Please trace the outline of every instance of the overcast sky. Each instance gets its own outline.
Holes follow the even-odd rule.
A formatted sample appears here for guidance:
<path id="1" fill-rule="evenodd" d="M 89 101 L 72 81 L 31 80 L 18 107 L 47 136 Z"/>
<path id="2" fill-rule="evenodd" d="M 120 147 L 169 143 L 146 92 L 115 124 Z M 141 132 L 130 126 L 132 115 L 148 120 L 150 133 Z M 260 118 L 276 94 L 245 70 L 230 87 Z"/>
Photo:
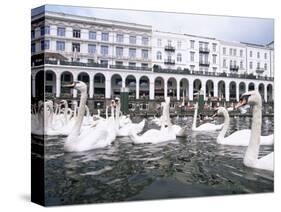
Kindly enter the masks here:
<path id="1" fill-rule="evenodd" d="M 67 13 L 76 15 L 93 17 L 107 19 L 151 25 L 152 25 L 154 31 L 155 30 L 182 33 L 198 35 L 210 37 L 214 37 L 221 40 L 246 42 L 260 44 L 266 44 L 274 40 L 274 19 L 233 17 L 223 16 L 197 15 L 191 14 L 173 13 L 157 12 L 137 11 L 131 10 L 109 9 L 95 8 L 77 7 L 53 5 L 46 5 L 45 10 L 50 11 Z M 41 10 L 35 10 L 31 13 L 36 13 Z"/>

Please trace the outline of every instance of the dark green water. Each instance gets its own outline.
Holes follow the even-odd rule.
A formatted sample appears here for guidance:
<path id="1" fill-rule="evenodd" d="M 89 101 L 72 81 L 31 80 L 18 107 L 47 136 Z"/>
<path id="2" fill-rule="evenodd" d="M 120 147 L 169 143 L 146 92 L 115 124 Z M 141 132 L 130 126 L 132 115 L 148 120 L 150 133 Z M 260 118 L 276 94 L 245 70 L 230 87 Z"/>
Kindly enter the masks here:
<path id="1" fill-rule="evenodd" d="M 133 200 L 139 200 L 184 197 L 190 197 L 268 192 L 273 192 L 273 172 L 258 170 L 245 167 L 242 162 L 246 147 L 233 147 L 220 145 L 216 143 L 217 132 L 211 133 L 194 133 L 190 131 L 187 138 L 180 138 L 173 142 L 162 143 L 157 145 L 147 144 L 133 145 L 129 138 L 118 138 L 112 145 L 105 148 L 79 153 L 63 153 L 63 138 L 49 139 L 45 142 L 45 171 L 46 205 L 56 205 L 111 202 Z M 231 133 L 236 130 L 250 128 L 250 118 L 242 117 L 236 119 L 231 118 Z M 267 135 L 273 133 L 273 119 L 264 117 L 263 121 L 262 134 Z M 32 146 L 34 158 L 38 157 L 36 153 L 36 146 L 40 145 L 40 140 L 33 138 Z M 260 148 L 260 157 L 273 151 L 273 146 Z M 183 124 L 184 122 L 191 126 L 192 118 L 190 117 L 184 121 L 180 119 L 173 121 Z M 156 128 L 149 121 L 144 129 Z M 223 122 L 219 118 L 218 122 Z"/>

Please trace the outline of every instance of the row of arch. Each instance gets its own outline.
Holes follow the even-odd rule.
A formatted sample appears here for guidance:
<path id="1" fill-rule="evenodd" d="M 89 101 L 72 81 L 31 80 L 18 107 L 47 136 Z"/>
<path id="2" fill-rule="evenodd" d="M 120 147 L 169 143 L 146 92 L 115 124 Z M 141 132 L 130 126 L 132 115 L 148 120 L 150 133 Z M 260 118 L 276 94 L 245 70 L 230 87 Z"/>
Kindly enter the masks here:
<path id="1" fill-rule="evenodd" d="M 235 101 L 246 91 L 258 89 L 265 101 L 273 101 L 273 94 L 272 96 L 273 89 L 272 84 L 265 85 L 261 81 L 256 88 L 255 83 L 251 82 L 247 86 L 245 82 L 238 83 L 234 81 L 232 81 L 227 85 L 225 81 L 221 80 L 216 83 L 211 79 L 208 80 L 203 84 L 202 80 L 198 79 L 194 79 L 191 86 L 188 79 L 184 78 L 179 81 L 179 86 L 177 80 L 173 77 L 168 78 L 166 85 L 164 78 L 160 76 L 156 77 L 153 83 L 153 89 L 151 89 L 151 83 L 148 76 L 141 76 L 138 81 L 134 75 L 127 75 L 123 83 L 121 75 L 116 73 L 111 76 L 110 82 L 110 86 L 107 86 L 106 76 L 102 73 L 95 74 L 93 78 L 92 90 L 90 90 L 90 77 L 88 73 L 84 72 L 79 72 L 77 79 L 84 82 L 88 85 L 88 91 L 90 98 L 94 97 L 99 98 L 105 98 L 107 93 L 106 89 L 110 89 L 110 98 L 119 95 L 121 87 L 129 87 L 129 96 L 132 98 L 142 98 L 155 99 L 164 98 L 165 95 L 178 99 L 183 96 L 187 96 L 191 99 L 198 94 L 199 91 L 203 88 L 205 97 L 217 97 Z M 75 91 L 62 86 L 75 80 L 73 74 L 69 71 L 63 71 L 58 77 L 61 79 L 57 79 L 57 76 L 55 72 L 51 70 L 46 71 L 39 71 L 35 76 L 35 81 L 34 85 L 37 89 L 34 88 L 35 91 L 33 95 L 37 96 L 44 92 L 41 90 L 44 89 L 46 93 L 54 94 L 58 97 L 71 97 L 75 96 Z M 45 86 L 39 86 L 43 81 L 45 82 Z M 153 91 L 153 95 L 149 94 Z M 42 87 L 42 89 L 38 88 Z"/>

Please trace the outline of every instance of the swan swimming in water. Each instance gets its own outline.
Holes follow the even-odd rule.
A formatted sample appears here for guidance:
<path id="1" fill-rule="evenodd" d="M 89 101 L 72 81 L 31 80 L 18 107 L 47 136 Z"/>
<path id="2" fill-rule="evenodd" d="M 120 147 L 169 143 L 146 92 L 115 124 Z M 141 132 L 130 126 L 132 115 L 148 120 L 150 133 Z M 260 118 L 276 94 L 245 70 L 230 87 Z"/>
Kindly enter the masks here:
<path id="1" fill-rule="evenodd" d="M 102 148 L 109 145 L 114 141 L 116 137 L 115 122 L 114 117 L 112 117 L 105 122 L 103 122 L 95 127 L 84 129 L 81 133 L 81 128 L 85 112 L 85 107 L 87 99 L 87 85 L 83 82 L 77 81 L 70 85 L 66 85 L 66 87 L 77 89 L 81 92 L 80 102 L 80 106 L 78 110 L 78 115 L 76 118 L 73 128 L 68 136 L 65 140 L 64 149 L 67 152 L 78 152 L 85 151 L 98 148 Z"/>
<path id="2" fill-rule="evenodd" d="M 238 108 L 245 105 L 252 105 L 253 107 L 253 114 L 250 139 L 243 161 L 243 162 L 245 166 L 260 169 L 272 171 L 274 170 L 274 152 L 271 153 L 263 157 L 259 158 L 258 157 L 261 138 L 261 134 L 262 108 L 262 103 L 261 96 L 258 91 L 252 91 L 245 93 L 241 96 L 240 101 L 236 107 L 237 108 Z"/>
<path id="3" fill-rule="evenodd" d="M 155 129 L 151 129 L 147 131 L 143 134 L 139 136 L 134 131 L 130 131 L 129 137 L 133 140 L 134 143 L 159 143 L 163 142 L 172 141 L 176 140 L 176 134 L 173 129 L 171 125 L 170 119 L 168 118 L 169 116 L 169 110 L 170 98 L 168 97 L 167 96 L 165 105 L 163 109 L 163 119 L 161 119 L 162 125 L 160 130 Z M 166 126 L 165 122 L 167 122 L 167 126 Z"/>
<path id="4" fill-rule="evenodd" d="M 251 134 L 251 130 L 247 129 L 237 131 L 233 133 L 227 137 L 225 137 L 225 135 L 229 127 L 229 123 L 230 121 L 229 117 L 228 110 L 223 107 L 219 107 L 215 115 L 223 115 L 224 117 L 224 123 L 223 128 L 220 132 L 217 138 L 217 143 L 225 145 L 240 146 L 248 146 Z M 273 133 L 272 135 L 266 136 L 261 136 L 260 135 L 261 139 L 260 145 L 273 145 Z"/>
<path id="5" fill-rule="evenodd" d="M 224 124 L 218 125 L 210 123 L 205 123 L 197 127 L 196 126 L 196 122 L 198 111 L 198 103 L 196 103 L 195 106 L 193 121 L 192 127 L 192 131 L 214 131 L 222 129 L 223 125 Z"/>

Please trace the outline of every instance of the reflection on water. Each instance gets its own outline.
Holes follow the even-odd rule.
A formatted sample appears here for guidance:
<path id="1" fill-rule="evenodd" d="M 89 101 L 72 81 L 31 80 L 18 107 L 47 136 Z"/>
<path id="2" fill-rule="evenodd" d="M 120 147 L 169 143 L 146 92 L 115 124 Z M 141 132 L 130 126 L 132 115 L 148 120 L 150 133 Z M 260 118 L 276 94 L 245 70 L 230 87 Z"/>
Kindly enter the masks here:
<path id="1" fill-rule="evenodd" d="M 106 202 L 183 197 L 206 196 L 215 195 L 269 192 L 273 191 L 273 172 L 252 169 L 243 166 L 242 162 L 246 147 L 236 147 L 217 145 L 216 140 L 217 132 L 211 133 L 194 133 L 190 131 L 187 138 L 178 138 L 177 141 L 158 144 L 143 144 L 133 145 L 129 138 L 118 138 L 110 147 L 79 153 L 63 153 L 63 138 L 49 139 L 45 142 L 45 167 L 46 205 L 53 205 Z M 243 117 L 231 118 L 230 133 L 237 130 L 250 128 L 251 118 Z M 264 117 L 262 134 L 267 135 L 273 133 L 273 118 Z M 187 119 L 175 118 L 174 122 L 191 126 L 192 118 Z M 261 147 L 260 156 L 265 155 L 272 151 L 274 147 Z M 36 145 L 40 145 L 40 141 L 33 137 L 33 157 L 37 157 L 36 150 Z M 156 127 L 149 122 L 145 125 L 145 130 Z M 217 122 L 223 122 L 222 117 Z"/>

